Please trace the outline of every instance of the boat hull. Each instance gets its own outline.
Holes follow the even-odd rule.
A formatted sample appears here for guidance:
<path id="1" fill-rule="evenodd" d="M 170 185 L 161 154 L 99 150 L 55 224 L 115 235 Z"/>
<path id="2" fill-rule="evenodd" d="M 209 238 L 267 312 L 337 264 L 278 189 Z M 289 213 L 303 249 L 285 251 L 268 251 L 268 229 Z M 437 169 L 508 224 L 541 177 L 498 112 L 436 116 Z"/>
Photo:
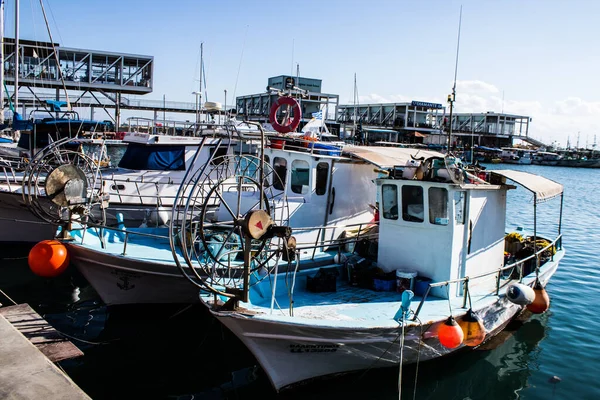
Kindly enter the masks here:
<path id="1" fill-rule="evenodd" d="M 186 279 L 175 265 L 143 262 L 131 258 L 112 255 L 107 254 L 76 245 L 68 245 L 71 261 L 96 291 L 104 303 L 109 306 L 131 304 L 191 304 L 199 302 L 199 288 Z"/>
<path id="2" fill-rule="evenodd" d="M 302 383 L 307 383 L 314 379 L 334 376 L 350 372 L 385 367 L 394 367 L 400 365 L 400 348 L 402 341 L 402 326 L 382 328 L 353 327 L 343 328 L 300 322 L 295 322 L 293 317 L 276 320 L 276 318 L 256 318 L 249 314 L 213 311 L 213 315 L 239 338 L 255 356 L 277 391 L 291 388 Z M 405 326 L 402 364 L 410 364 L 419 361 L 431 360 L 465 348 L 464 344 L 454 349 L 445 348 L 440 343 L 435 332 L 437 324 L 443 320 L 431 320 L 422 325 Z M 523 311 L 525 307 L 510 303 L 502 292 L 496 301 L 481 309 L 474 309 L 484 322 L 488 340 L 506 327 L 509 322 Z M 540 276 L 540 281 L 545 285 L 558 267 L 558 259 L 547 264 Z"/>
<path id="3" fill-rule="evenodd" d="M 57 230 L 57 225 L 49 223 L 40 219 L 31 212 L 23 202 L 21 194 L 0 191 L 0 220 L 2 227 L 0 230 L 0 242 L 5 243 L 36 243 L 45 240 L 54 238 Z"/>

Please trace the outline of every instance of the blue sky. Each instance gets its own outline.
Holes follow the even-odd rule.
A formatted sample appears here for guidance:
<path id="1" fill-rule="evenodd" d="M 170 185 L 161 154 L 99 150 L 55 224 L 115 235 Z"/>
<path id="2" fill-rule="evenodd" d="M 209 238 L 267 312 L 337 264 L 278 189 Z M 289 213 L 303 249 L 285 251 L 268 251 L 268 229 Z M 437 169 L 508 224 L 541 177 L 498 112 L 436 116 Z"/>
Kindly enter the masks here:
<path id="1" fill-rule="evenodd" d="M 397 102 L 415 100 L 444 102 L 453 85 L 460 6 L 463 8 L 455 110 L 459 112 L 501 111 L 532 116 L 530 134 L 547 142 L 557 140 L 564 145 L 569 136 L 573 145 L 579 132 L 581 146 L 594 141 L 600 115 L 598 69 L 600 65 L 599 26 L 600 2 L 593 0 L 418 1 L 390 0 L 369 1 L 333 0 L 287 2 L 267 0 L 195 0 L 146 1 L 136 0 L 44 0 L 54 40 L 64 46 L 155 56 L 154 92 L 145 98 L 195 102 L 192 92 L 198 88 L 199 48 L 203 42 L 208 100 L 223 102 L 226 89 L 229 103 L 234 96 L 264 92 L 268 77 L 295 72 L 298 64 L 301 76 L 323 79 L 323 92 L 339 94 L 341 104 L 352 103 L 355 72 L 360 102 Z M 48 40 L 38 0 L 20 1 L 20 36 L 25 39 Z M 5 7 L 5 35 L 14 37 L 14 2 L 9 0 Z"/>

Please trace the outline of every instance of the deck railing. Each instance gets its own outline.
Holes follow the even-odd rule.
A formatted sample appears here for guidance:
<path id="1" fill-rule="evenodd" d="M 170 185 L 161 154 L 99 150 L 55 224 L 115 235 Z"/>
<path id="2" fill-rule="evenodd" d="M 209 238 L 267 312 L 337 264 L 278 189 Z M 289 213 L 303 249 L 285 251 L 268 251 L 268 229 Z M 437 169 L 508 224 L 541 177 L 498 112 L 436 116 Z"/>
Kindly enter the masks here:
<path id="1" fill-rule="evenodd" d="M 426 300 L 432 288 L 446 286 L 455 283 L 464 283 L 463 298 L 463 308 L 465 307 L 468 299 L 468 282 L 472 280 L 488 277 L 497 273 L 496 280 L 496 285 L 495 294 L 498 295 L 501 285 L 502 274 L 506 271 L 512 269 L 517 268 L 519 272 L 519 281 L 521 281 L 523 277 L 523 266 L 525 262 L 534 259 L 536 260 L 536 267 L 539 266 L 540 259 L 543 252 L 554 247 L 558 249 L 562 248 L 562 234 L 559 234 L 554 240 L 540 250 L 529 256 L 507 265 L 499 269 L 470 277 L 471 276 L 440 282 L 430 283 L 417 308 L 412 319 L 416 320 L 422 307 Z M 551 261 L 554 257 L 554 252 L 552 253 Z"/>

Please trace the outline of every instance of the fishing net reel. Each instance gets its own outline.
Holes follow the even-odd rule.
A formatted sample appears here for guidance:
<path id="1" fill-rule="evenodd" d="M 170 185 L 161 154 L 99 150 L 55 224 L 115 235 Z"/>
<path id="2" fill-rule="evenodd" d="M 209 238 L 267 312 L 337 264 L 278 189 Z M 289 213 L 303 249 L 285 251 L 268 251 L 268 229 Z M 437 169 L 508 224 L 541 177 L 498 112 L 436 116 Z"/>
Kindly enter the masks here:
<path id="1" fill-rule="evenodd" d="M 284 186 L 283 180 L 268 163 L 262 163 L 260 158 L 249 155 L 229 155 L 213 160 L 214 167 L 188 180 L 181 189 L 176 201 L 179 205 L 176 220 L 180 222 L 177 227 L 171 227 L 171 244 L 176 262 L 186 277 L 205 290 L 228 297 L 244 298 L 243 291 L 269 274 L 284 253 L 284 259 L 289 259 L 289 249 L 293 242 L 290 229 L 287 225 L 289 218 L 289 209 L 283 192 L 274 188 Z M 185 199 L 179 196 L 186 193 Z"/>
<path id="2" fill-rule="evenodd" d="M 90 141 L 86 139 L 70 138 L 64 138 L 51 144 L 36 154 L 26 168 L 22 186 L 23 199 L 28 208 L 39 218 L 49 223 L 63 225 L 73 222 L 85 223 L 103 218 L 104 210 L 108 205 L 108 197 L 103 194 L 103 184 L 99 162 L 85 154 L 81 151 L 81 144 Z M 92 212 L 97 207 L 102 213 Z"/>

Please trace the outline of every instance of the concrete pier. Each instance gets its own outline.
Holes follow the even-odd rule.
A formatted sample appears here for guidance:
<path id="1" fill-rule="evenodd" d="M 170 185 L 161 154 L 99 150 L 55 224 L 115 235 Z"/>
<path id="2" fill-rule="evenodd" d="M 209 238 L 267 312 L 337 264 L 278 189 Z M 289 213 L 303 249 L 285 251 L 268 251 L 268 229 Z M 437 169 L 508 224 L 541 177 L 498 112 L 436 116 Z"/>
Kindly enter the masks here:
<path id="1" fill-rule="evenodd" d="M 0 337 L 0 398 L 10 400 L 42 399 L 46 400 L 81 399 L 92 399 L 83 391 L 38 348 L 19 331 L 3 314 L 12 307 L 0 308 Z M 14 316 L 16 311 L 20 312 L 23 318 L 27 318 L 29 306 L 25 305 L 14 306 L 12 315 Z"/>

